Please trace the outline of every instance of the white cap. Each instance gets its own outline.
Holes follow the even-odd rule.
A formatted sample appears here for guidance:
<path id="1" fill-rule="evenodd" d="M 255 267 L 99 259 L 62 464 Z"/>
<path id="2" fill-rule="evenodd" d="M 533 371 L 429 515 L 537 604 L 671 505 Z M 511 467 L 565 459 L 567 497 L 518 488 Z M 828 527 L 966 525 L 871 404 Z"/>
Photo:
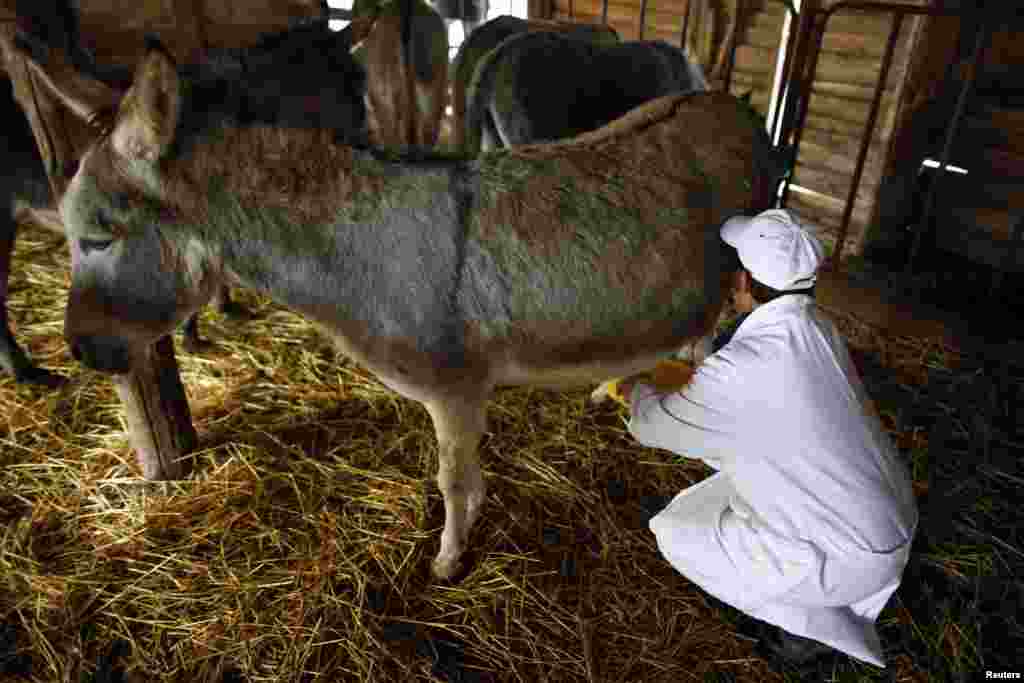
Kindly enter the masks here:
<path id="1" fill-rule="evenodd" d="M 754 217 L 735 216 L 725 222 L 720 233 L 723 240 L 737 250 L 741 263 L 758 282 L 780 291 L 806 289 L 814 285 L 818 268 L 826 253 L 820 241 L 806 230 L 790 212 L 782 209 L 770 209 Z"/>

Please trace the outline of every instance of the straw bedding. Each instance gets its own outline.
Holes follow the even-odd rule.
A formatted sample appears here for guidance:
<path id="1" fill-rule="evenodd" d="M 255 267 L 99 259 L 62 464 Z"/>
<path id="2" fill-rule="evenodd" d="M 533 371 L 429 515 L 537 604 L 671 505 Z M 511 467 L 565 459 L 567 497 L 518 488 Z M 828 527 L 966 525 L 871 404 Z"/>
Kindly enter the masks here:
<path id="1" fill-rule="evenodd" d="M 10 307 L 17 334 L 35 360 L 72 378 L 59 392 L 47 392 L 0 381 L 0 680 L 70 681 L 111 680 L 182 681 L 794 681 L 757 653 L 736 612 L 708 599 L 660 558 L 646 524 L 655 497 L 673 494 L 710 473 L 702 465 L 634 444 L 616 407 L 588 405 L 588 392 L 503 391 L 493 400 L 481 455 L 490 488 L 484 517 L 473 532 L 470 573 L 458 585 L 434 582 L 427 571 L 443 525 L 443 508 L 433 480 L 437 451 L 429 418 L 419 405 L 399 398 L 336 352 L 314 326 L 258 297 L 239 293 L 259 317 L 241 325 L 207 314 L 202 323 L 217 347 L 203 356 L 178 356 L 201 443 L 194 479 L 170 483 L 143 483 L 129 449 L 117 399 L 107 378 L 72 363 L 60 334 L 68 277 L 66 247 L 47 234 L 24 230 L 16 251 Z M 881 617 L 895 680 L 936 680 L 940 672 L 981 665 L 976 623 L 961 615 L 940 633 L 932 627 L 933 607 L 903 600 L 903 588 Z M 920 394 L 934 372 L 952 372 L 963 360 L 953 351 L 882 337 L 839 317 L 868 374 Z M 956 537 L 929 549 L 944 580 L 977 574 L 999 577 L 1021 546 L 1011 532 L 982 520 L 1002 544 Z M 914 471 L 918 493 L 928 495 L 928 433 L 897 420 L 899 406 L 882 396 L 881 411 Z M 884 673 L 842 659 L 805 680 L 883 680 Z"/>

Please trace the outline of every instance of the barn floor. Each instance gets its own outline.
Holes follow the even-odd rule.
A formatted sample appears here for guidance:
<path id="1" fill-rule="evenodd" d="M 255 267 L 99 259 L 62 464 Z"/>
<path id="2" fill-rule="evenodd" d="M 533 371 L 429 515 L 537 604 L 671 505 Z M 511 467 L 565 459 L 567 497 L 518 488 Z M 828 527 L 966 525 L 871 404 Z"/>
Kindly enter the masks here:
<path id="1" fill-rule="evenodd" d="M 61 240 L 26 228 L 16 249 L 10 308 L 17 335 L 37 361 L 71 378 L 56 392 L 0 384 L 0 681 L 572 681 L 638 683 L 693 681 L 981 681 L 984 671 L 1021 671 L 1024 558 L 1021 447 L 1024 431 L 1016 414 L 1022 377 L 1017 371 L 932 342 L 888 335 L 836 313 L 888 429 L 911 468 L 923 515 L 905 581 L 879 621 L 890 667 L 884 671 L 840 657 L 803 672 L 783 668 L 761 656 L 737 611 L 709 599 L 661 559 L 645 523 L 654 501 L 699 481 L 710 472 L 700 464 L 634 444 L 617 409 L 587 405 L 587 392 L 503 391 L 494 400 L 481 453 L 489 486 L 486 516 L 474 531 L 470 571 L 459 584 L 436 583 L 427 577 L 444 513 L 432 476 L 436 456 L 430 421 L 422 407 L 389 393 L 364 371 L 338 356 L 314 326 L 256 296 L 238 293 L 258 317 L 242 324 L 205 314 L 202 331 L 216 346 L 201 356 L 178 355 L 201 443 L 192 480 L 160 484 L 142 482 L 127 443 L 116 397 L 107 378 L 73 364 L 61 337 L 68 259 Z"/>
<path id="2" fill-rule="evenodd" d="M 989 266 L 974 262 L 964 256 L 930 246 L 923 242 L 911 274 L 905 274 L 910 242 L 878 251 L 871 258 L 858 259 L 847 266 L 857 269 L 856 277 L 871 281 L 876 287 L 906 290 L 897 295 L 910 301 L 912 288 L 917 288 L 913 294 L 922 303 L 945 313 L 949 319 L 959 322 L 963 330 L 997 345 L 1009 342 L 1024 342 L 1024 327 L 1006 324 L 1008 320 L 1024 318 L 1024 273 L 998 272 Z"/>

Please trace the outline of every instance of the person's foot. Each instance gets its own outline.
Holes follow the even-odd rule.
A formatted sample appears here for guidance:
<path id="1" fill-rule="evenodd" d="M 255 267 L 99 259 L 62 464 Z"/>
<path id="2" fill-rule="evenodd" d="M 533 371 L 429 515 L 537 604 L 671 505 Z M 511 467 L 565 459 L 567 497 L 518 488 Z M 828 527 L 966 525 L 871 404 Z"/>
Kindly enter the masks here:
<path id="1" fill-rule="evenodd" d="M 645 526 L 649 523 L 651 519 L 665 509 L 668 505 L 673 500 L 674 496 L 653 495 L 649 496 L 642 496 L 639 501 L 639 505 L 641 509 L 641 515 L 642 521 Z"/>
<path id="2" fill-rule="evenodd" d="M 764 629 L 759 643 L 767 652 L 788 664 L 796 666 L 804 665 L 822 656 L 833 654 L 837 652 L 834 648 L 815 640 L 794 635 L 778 627 L 772 626 Z"/>

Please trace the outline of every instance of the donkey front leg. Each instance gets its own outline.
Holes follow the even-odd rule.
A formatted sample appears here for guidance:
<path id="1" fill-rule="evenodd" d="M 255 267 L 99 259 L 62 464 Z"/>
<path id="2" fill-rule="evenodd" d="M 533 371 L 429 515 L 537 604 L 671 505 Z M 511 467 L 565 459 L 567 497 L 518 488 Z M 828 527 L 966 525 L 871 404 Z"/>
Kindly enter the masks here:
<path id="1" fill-rule="evenodd" d="M 214 345 L 210 342 L 201 338 L 199 331 L 199 313 L 197 312 L 189 316 L 183 328 L 183 346 L 186 351 L 191 354 L 199 354 L 207 350 Z"/>
<path id="2" fill-rule="evenodd" d="M 246 321 L 252 320 L 256 317 L 247 307 L 233 299 L 229 287 L 224 284 L 214 298 L 213 303 L 220 314 L 237 320 Z"/>
<path id="3" fill-rule="evenodd" d="M 467 547 L 469 534 L 485 500 L 485 485 L 479 463 L 477 448 L 486 424 L 486 400 L 450 400 L 446 399 L 425 404 L 434 424 L 439 446 L 438 484 L 445 503 L 445 523 L 439 552 L 433 563 L 432 569 L 435 576 L 442 579 L 450 579 L 461 570 L 460 559 Z"/>
<path id="4" fill-rule="evenodd" d="M 219 312 L 223 315 L 244 321 L 252 320 L 254 316 L 248 308 L 232 299 L 229 287 L 223 285 L 213 297 L 213 304 Z M 183 346 L 187 352 L 195 354 L 203 353 L 215 345 L 211 342 L 200 337 L 198 322 L 199 314 L 198 312 L 191 315 L 186 322 L 183 329 Z"/>
<path id="5" fill-rule="evenodd" d="M 35 366 L 19 345 L 11 332 L 8 321 L 7 304 L 10 269 L 18 222 L 5 216 L 0 222 L 0 369 L 13 375 L 18 383 L 31 383 L 53 388 L 63 383 L 65 378 L 42 368 Z"/>

